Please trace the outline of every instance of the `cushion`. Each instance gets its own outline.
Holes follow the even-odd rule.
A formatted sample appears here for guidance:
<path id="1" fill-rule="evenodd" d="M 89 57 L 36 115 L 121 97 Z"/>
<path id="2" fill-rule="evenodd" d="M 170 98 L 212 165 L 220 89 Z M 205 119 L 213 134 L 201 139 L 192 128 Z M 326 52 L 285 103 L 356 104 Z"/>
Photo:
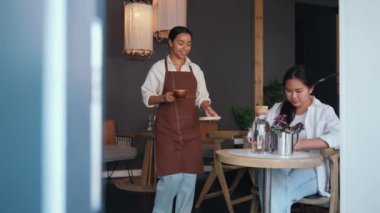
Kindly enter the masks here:
<path id="1" fill-rule="evenodd" d="M 106 144 L 105 147 L 103 155 L 104 157 L 103 161 L 106 162 L 119 161 L 124 160 L 128 160 L 136 158 L 137 152 L 136 148 L 129 146 L 131 145 L 125 144 Z"/>

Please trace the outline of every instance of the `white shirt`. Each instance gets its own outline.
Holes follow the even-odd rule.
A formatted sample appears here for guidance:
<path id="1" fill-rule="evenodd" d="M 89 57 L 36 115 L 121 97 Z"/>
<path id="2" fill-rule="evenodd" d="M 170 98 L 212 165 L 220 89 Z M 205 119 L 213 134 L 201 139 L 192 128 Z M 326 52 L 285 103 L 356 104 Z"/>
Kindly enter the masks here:
<path id="1" fill-rule="evenodd" d="M 340 121 L 336 114 L 334 110 L 331 106 L 321 103 L 317 98 L 313 97 L 313 101 L 306 112 L 305 122 L 304 125 L 306 133 L 306 138 L 310 139 L 313 138 L 320 138 L 328 144 L 330 148 L 339 149 L 340 143 Z M 331 196 L 328 192 L 329 186 L 329 181 L 330 173 L 328 159 L 324 158 L 324 164 L 316 168 L 317 177 L 318 181 L 318 190 L 320 195 L 325 196 Z M 268 111 L 267 121 L 271 124 L 273 123 L 275 117 L 279 115 L 282 103 L 277 103 Z"/>
<path id="2" fill-rule="evenodd" d="M 143 101 L 147 107 L 153 107 L 156 105 L 149 105 L 148 102 L 150 96 L 155 95 L 161 95 L 163 91 L 164 82 L 165 78 L 165 60 L 163 59 L 153 64 L 141 88 Z M 208 91 L 207 90 L 203 72 L 197 64 L 191 62 L 189 58 L 186 58 L 184 65 L 180 68 L 181 72 L 190 72 L 190 68 L 189 65 L 191 65 L 193 73 L 197 82 L 196 103 L 195 103 L 199 108 L 202 101 L 209 101 L 210 105 L 212 100 L 210 100 Z M 168 54 L 168 56 L 166 57 L 168 65 L 168 71 L 176 72 L 176 69 Z"/>

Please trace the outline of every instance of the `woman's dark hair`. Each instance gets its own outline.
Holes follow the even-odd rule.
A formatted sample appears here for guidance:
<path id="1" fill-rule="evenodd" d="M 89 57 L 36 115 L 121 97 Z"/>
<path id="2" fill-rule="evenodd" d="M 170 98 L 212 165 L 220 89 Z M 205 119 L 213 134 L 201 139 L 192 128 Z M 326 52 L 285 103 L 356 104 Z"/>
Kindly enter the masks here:
<path id="1" fill-rule="evenodd" d="M 290 67 L 286 72 L 283 77 L 282 86 L 283 84 L 284 94 L 285 92 L 285 85 L 286 81 L 295 78 L 299 80 L 305 84 L 309 88 L 313 86 L 313 83 L 308 79 L 306 70 L 304 66 L 300 65 L 297 65 Z M 293 120 L 295 116 L 295 107 L 287 100 L 282 103 L 282 104 L 280 112 L 280 115 L 286 115 L 286 120 L 289 125 Z"/>
<path id="2" fill-rule="evenodd" d="M 170 30 L 169 35 L 169 40 L 174 41 L 174 40 L 177 36 L 178 34 L 183 33 L 189 34 L 191 37 L 192 39 L 193 37 L 191 32 L 188 28 L 181 26 L 177 26 L 175 27 L 174 27 Z"/>

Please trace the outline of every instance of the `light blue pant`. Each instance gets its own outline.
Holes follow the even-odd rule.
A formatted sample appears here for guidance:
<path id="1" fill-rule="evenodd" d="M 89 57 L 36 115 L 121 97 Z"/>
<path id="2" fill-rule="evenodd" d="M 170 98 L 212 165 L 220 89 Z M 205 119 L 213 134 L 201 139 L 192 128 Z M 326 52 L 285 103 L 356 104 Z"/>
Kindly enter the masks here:
<path id="1" fill-rule="evenodd" d="M 153 213 L 171 213 L 173 204 L 174 197 L 176 197 L 176 201 L 175 210 L 176 213 L 191 213 L 192 209 L 194 197 L 196 180 L 196 174 L 180 173 L 176 174 L 160 177 L 157 185 L 156 195 L 154 204 Z"/>
<path id="2" fill-rule="evenodd" d="M 314 168 L 308 168 L 306 169 L 271 169 L 272 176 L 271 195 L 271 213 L 291 213 L 291 205 L 306 196 L 318 193 L 317 178 L 316 173 Z M 259 172 L 258 182 L 259 180 L 259 189 L 261 204 L 263 207 L 264 179 L 264 169 L 261 169 Z"/>

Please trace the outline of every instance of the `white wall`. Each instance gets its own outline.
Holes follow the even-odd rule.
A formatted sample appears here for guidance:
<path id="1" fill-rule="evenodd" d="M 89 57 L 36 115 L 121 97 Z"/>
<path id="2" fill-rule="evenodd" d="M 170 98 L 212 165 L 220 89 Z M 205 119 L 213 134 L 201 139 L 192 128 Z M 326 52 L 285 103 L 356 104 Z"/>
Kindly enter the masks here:
<path id="1" fill-rule="evenodd" d="M 380 65 L 379 67 L 380 51 L 380 29 L 379 25 L 380 15 L 379 11 L 380 5 L 380 1 L 376 0 L 370 0 L 354 1 L 342 0 L 339 3 L 340 19 L 340 54 L 341 58 L 340 65 L 340 88 L 341 94 L 340 103 L 341 120 L 343 124 L 342 137 L 343 135 L 341 158 L 341 212 L 347 213 L 368 212 L 379 212 L 380 206 L 380 189 L 379 185 L 380 177 L 379 163 L 380 137 L 379 108 L 380 102 L 379 97 Z"/>

